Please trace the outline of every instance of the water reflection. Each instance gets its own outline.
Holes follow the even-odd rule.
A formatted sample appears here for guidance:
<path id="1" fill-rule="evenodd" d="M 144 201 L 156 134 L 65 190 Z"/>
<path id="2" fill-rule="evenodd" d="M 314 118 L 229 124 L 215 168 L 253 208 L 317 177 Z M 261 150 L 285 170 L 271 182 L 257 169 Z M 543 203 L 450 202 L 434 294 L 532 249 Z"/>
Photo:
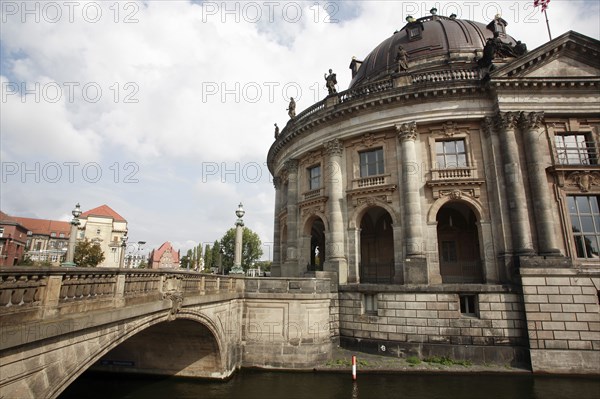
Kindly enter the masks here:
<path id="1" fill-rule="evenodd" d="M 397 399 L 450 399 L 454 398 L 467 399 L 556 399 L 561 398 L 600 399 L 600 380 L 589 378 L 557 377 L 506 374 L 496 375 L 468 374 L 464 375 L 428 374 L 359 374 L 356 382 L 352 381 L 350 373 L 322 373 L 262 372 L 243 370 L 226 382 L 170 378 L 161 379 L 136 376 L 105 374 L 85 374 L 81 377 L 61 395 L 60 399 L 77 398 L 113 398 L 142 399 L 162 398 L 254 399 L 350 399 Z"/>

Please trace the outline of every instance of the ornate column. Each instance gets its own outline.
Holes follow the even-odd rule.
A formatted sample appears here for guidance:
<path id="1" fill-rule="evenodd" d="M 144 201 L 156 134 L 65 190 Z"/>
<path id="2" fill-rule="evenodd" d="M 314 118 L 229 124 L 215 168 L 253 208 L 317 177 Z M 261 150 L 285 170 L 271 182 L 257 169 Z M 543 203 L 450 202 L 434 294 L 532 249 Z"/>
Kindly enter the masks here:
<path id="1" fill-rule="evenodd" d="M 423 242 L 421 208 L 420 204 L 419 181 L 420 174 L 416 156 L 415 143 L 417 135 L 416 122 L 410 122 L 396 126 L 401 147 L 402 177 L 400 184 L 400 189 L 404 204 L 404 222 L 405 252 L 405 257 L 409 258 L 416 256 L 420 257 L 424 254 L 422 248 Z"/>
<path id="2" fill-rule="evenodd" d="M 275 202 L 274 221 L 273 244 L 273 254 L 271 270 L 271 276 L 276 277 L 281 277 L 281 271 L 280 234 L 281 229 L 279 215 L 281 208 L 281 178 L 277 177 L 274 177 L 273 182 L 275 189 Z"/>
<path id="3" fill-rule="evenodd" d="M 396 125 L 400 147 L 400 152 L 402 171 L 400 185 L 400 192 L 403 202 L 403 224 L 405 249 L 404 250 L 404 284 L 429 284 L 429 274 L 423 250 L 423 238 L 420 196 L 420 169 L 418 164 L 415 143 L 417 136 L 417 129 L 416 122 L 410 122 Z M 397 277 L 395 282 L 400 282 Z"/>
<path id="4" fill-rule="evenodd" d="M 554 221 L 551 206 L 551 198 L 546 175 L 545 166 L 542 159 L 542 154 L 540 146 L 540 141 L 545 137 L 542 124 L 544 116 L 543 112 L 533 112 L 529 113 L 521 113 L 519 122 L 525 138 L 528 172 L 528 176 L 530 183 L 533 207 L 536 223 L 538 243 L 538 251 L 540 255 L 561 255 L 556 243 L 556 238 L 554 232 Z"/>
<path id="5" fill-rule="evenodd" d="M 515 129 L 518 119 L 518 115 L 512 112 L 499 112 L 495 118 L 495 126 L 499 133 L 504 170 L 505 186 L 511 225 L 512 247 L 513 253 L 525 255 L 533 253 L 530 226 L 528 217 L 527 202 L 522 174 L 519 163 L 519 148 L 517 144 L 515 133 Z"/>
<path id="6" fill-rule="evenodd" d="M 288 178 L 287 209 L 287 239 L 286 260 L 281 269 L 281 275 L 284 277 L 298 277 L 298 255 L 297 251 L 298 245 L 298 230 L 297 226 L 298 222 L 298 181 L 297 177 L 298 171 L 298 160 L 294 159 L 290 159 L 285 162 L 285 168 L 287 172 Z"/>
<path id="7" fill-rule="evenodd" d="M 324 271 L 338 273 L 338 283 L 345 284 L 348 280 L 348 263 L 346 258 L 343 215 L 344 194 L 343 185 L 342 160 L 343 146 L 339 139 L 334 139 L 324 144 L 328 159 L 327 167 L 325 171 L 326 181 L 328 191 L 327 210 L 329 222 L 329 238 L 327 241 L 327 248 L 326 252 L 327 260 L 324 265 Z"/>

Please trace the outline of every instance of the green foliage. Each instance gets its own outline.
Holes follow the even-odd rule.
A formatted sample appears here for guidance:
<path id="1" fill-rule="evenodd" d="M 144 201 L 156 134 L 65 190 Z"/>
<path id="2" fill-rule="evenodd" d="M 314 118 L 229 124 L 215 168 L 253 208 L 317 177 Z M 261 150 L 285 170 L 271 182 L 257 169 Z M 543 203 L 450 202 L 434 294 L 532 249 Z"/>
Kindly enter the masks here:
<path id="1" fill-rule="evenodd" d="M 141 261 L 138 267 L 140 269 L 144 269 L 148 268 L 148 264 L 146 260 Z"/>
<path id="2" fill-rule="evenodd" d="M 36 264 L 36 262 L 32 260 L 30 256 L 27 255 L 23 257 L 23 259 L 16 265 L 19 266 L 35 266 Z"/>
<path id="3" fill-rule="evenodd" d="M 416 356 L 411 356 L 407 358 L 406 357 L 406 362 L 410 364 L 412 366 L 417 365 L 421 363 L 421 360 Z"/>
<path id="4" fill-rule="evenodd" d="M 256 268 L 257 267 L 260 267 L 261 271 L 270 271 L 271 269 L 272 262 L 270 261 L 259 261 L 255 263 Z"/>
<path id="5" fill-rule="evenodd" d="M 180 267 L 184 269 L 187 269 L 190 264 L 190 259 L 188 255 L 185 255 L 181 257 L 180 263 Z"/>
<path id="6" fill-rule="evenodd" d="M 211 269 L 209 268 L 214 267 L 213 262 L 214 264 L 213 257 L 213 252 L 211 248 L 210 244 L 206 244 L 204 254 L 204 264 L 206 269 Z"/>
<path id="7" fill-rule="evenodd" d="M 248 228 L 244 227 L 242 235 L 242 259 L 241 261 L 243 269 L 246 270 L 251 267 L 253 263 L 259 260 L 263 253 L 261 246 L 261 241 L 258 235 Z M 223 257 L 223 266 L 225 270 L 229 270 L 233 266 L 235 246 L 235 237 L 236 229 L 234 228 L 230 228 L 220 241 L 222 244 L 224 252 Z"/>
<path id="8" fill-rule="evenodd" d="M 105 257 L 99 244 L 97 243 L 93 243 L 87 239 L 78 242 L 75 248 L 74 259 L 74 263 L 79 267 L 95 267 L 104 261 Z"/>
<path id="9" fill-rule="evenodd" d="M 439 364 L 447 366 L 457 365 L 461 365 L 466 367 L 472 365 L 472 362 L 468 360 L 455 360 L 445 356 L 441 357 L 434 356 L 429 358 L 424 359 L 425 362 Z"/>

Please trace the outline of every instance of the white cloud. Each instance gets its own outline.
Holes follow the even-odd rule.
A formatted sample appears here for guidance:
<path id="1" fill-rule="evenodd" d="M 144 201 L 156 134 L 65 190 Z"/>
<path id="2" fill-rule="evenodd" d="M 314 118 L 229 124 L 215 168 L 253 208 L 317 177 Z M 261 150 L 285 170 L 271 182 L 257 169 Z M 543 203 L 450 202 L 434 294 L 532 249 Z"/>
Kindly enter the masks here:
<path id="1" fill-rule="evenodd" d="M 72 24 L 64 7 L 62 19 L 50 24 L 40 10 L 40 22 L 6 13 L 2 16 L 3 83 L 24 82 L 29 90 L 37 83 L 62 86 L 63 98 L 52 104 L 45 93 L 39 102 L 13 95 L 2 101 L 1 150 L 3 161 L 30 168 L 36 163 L 62 162 L 97 162 L 103 173 L 101 181 L 91 183 L 79 172 L 71 182 L 64 178 L 55 184 L 33 182 L 33 176 L 9 175 L 1 195 L 3 212 L 52 218 L 61 216 L 78 201 L 87 209 L 107 203 L 128 220 L 131 239 L 148 241 L 148 250 L 167 240 L 186 248 L 198 242 L 212 242 L 233 226 L 237 204 L 242 200 L 247 210 L 246 225 L 259 233 L 264 242 L 272 241 L 273 188 L 264 164 L 268 148 L 273 143 L 273 122 L 283 127 L 287 121 L 287 97 L 299 89 L 298 112 L 326 96 L 323 75 L 330 67 L 338 74 L 340 92 L 351 82 L 348 67 L 352 56 L 362 59 L 378 44 L 403 26 L 407 11 L 422 16 L 435 4 L 442 14 L 458 3 L 460 17 L 487 22 L 499 7 L 509 23 L 508 33 L 528 44 L 529 50 L 547 41 L 545 24 L 539 12 L 532 14 L 531 2 L 443 2 L 373 1 L 332 3 L 276 2 L 271 15 L 264 3 L 259 20 L 251 2 L 226 2 L 233 14 L 224 13 L 223 2 L 206 2 L 204 7 L 185 1 L 151 1 L 143 2 L 77 2 Z M 598 38 L 598 2 L 552 1 L 548 12 L 554 37 L 570 29 Z M 243 167 L 253 164 L 261 165 L 263 176 L 257 180 L 244 175 Z M 127 161 L 136 165 L 135 184 L 125 184 Z M 93 24 L 90 20 L 96 3 L 102 5 L 102 18 Z M 218 175 L 205 176 L 206 165 L 218 165 Z M 325 24 L 327 10 L 340 21 Z M 88 6 L 87 18 L 81 13 Z M 295 20 L 300 6 L 301 18 Z M 117 16 L 114 3 L 120 6 Z"/>

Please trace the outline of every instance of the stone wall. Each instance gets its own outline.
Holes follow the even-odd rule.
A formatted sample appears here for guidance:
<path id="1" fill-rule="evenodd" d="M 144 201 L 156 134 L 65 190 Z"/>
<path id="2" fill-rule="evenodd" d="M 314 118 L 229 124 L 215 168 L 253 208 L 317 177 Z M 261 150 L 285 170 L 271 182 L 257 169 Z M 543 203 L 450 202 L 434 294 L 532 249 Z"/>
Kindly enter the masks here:
<path id="1" fill-rule="evenodd" d="M 414 355 L 419 357 L 446 356 L 456 359 L 468 359 L 480 362 L 508 364 L 522 364 L 527 362 L 527 343 L 523 305 L 519 294 L 498 286 L 474 285 L 468 288 L 447 286 L 443 288 L 424 287 L 420 289 L 397 286 L 373 286 L 367 287 L 342 287 L 340 294 L 340 340 L 345 345 L 358 347 L 363 350 L 401 357 Z M 468 315 L 461 313 L 459 294 L 473 296 L 476 304 L 475 315 Z M 376 312 L 369 312 L 365 307 L 365 295 L 376 295 Z"/>
<path id="2" fill-rule="evenodd" d="M 246 278 L 245 283 L 245 296 L 242 320 L 242 366 L 272 368 L 310 368 L 329 359 L 331 355 L 332 338 L 330 322 L 331 298 L 329 280 L 303 279 L 254 279 Z"/>
<path id="3" fill-rule="evenodd" d="M 600 310 L 598 294 L 600 287 L 600 269 L 589 270 L 530 268 L 520 270 L 523 288 L 532 366 L 534 372 L 562 373 L 600 373 Z"/>

